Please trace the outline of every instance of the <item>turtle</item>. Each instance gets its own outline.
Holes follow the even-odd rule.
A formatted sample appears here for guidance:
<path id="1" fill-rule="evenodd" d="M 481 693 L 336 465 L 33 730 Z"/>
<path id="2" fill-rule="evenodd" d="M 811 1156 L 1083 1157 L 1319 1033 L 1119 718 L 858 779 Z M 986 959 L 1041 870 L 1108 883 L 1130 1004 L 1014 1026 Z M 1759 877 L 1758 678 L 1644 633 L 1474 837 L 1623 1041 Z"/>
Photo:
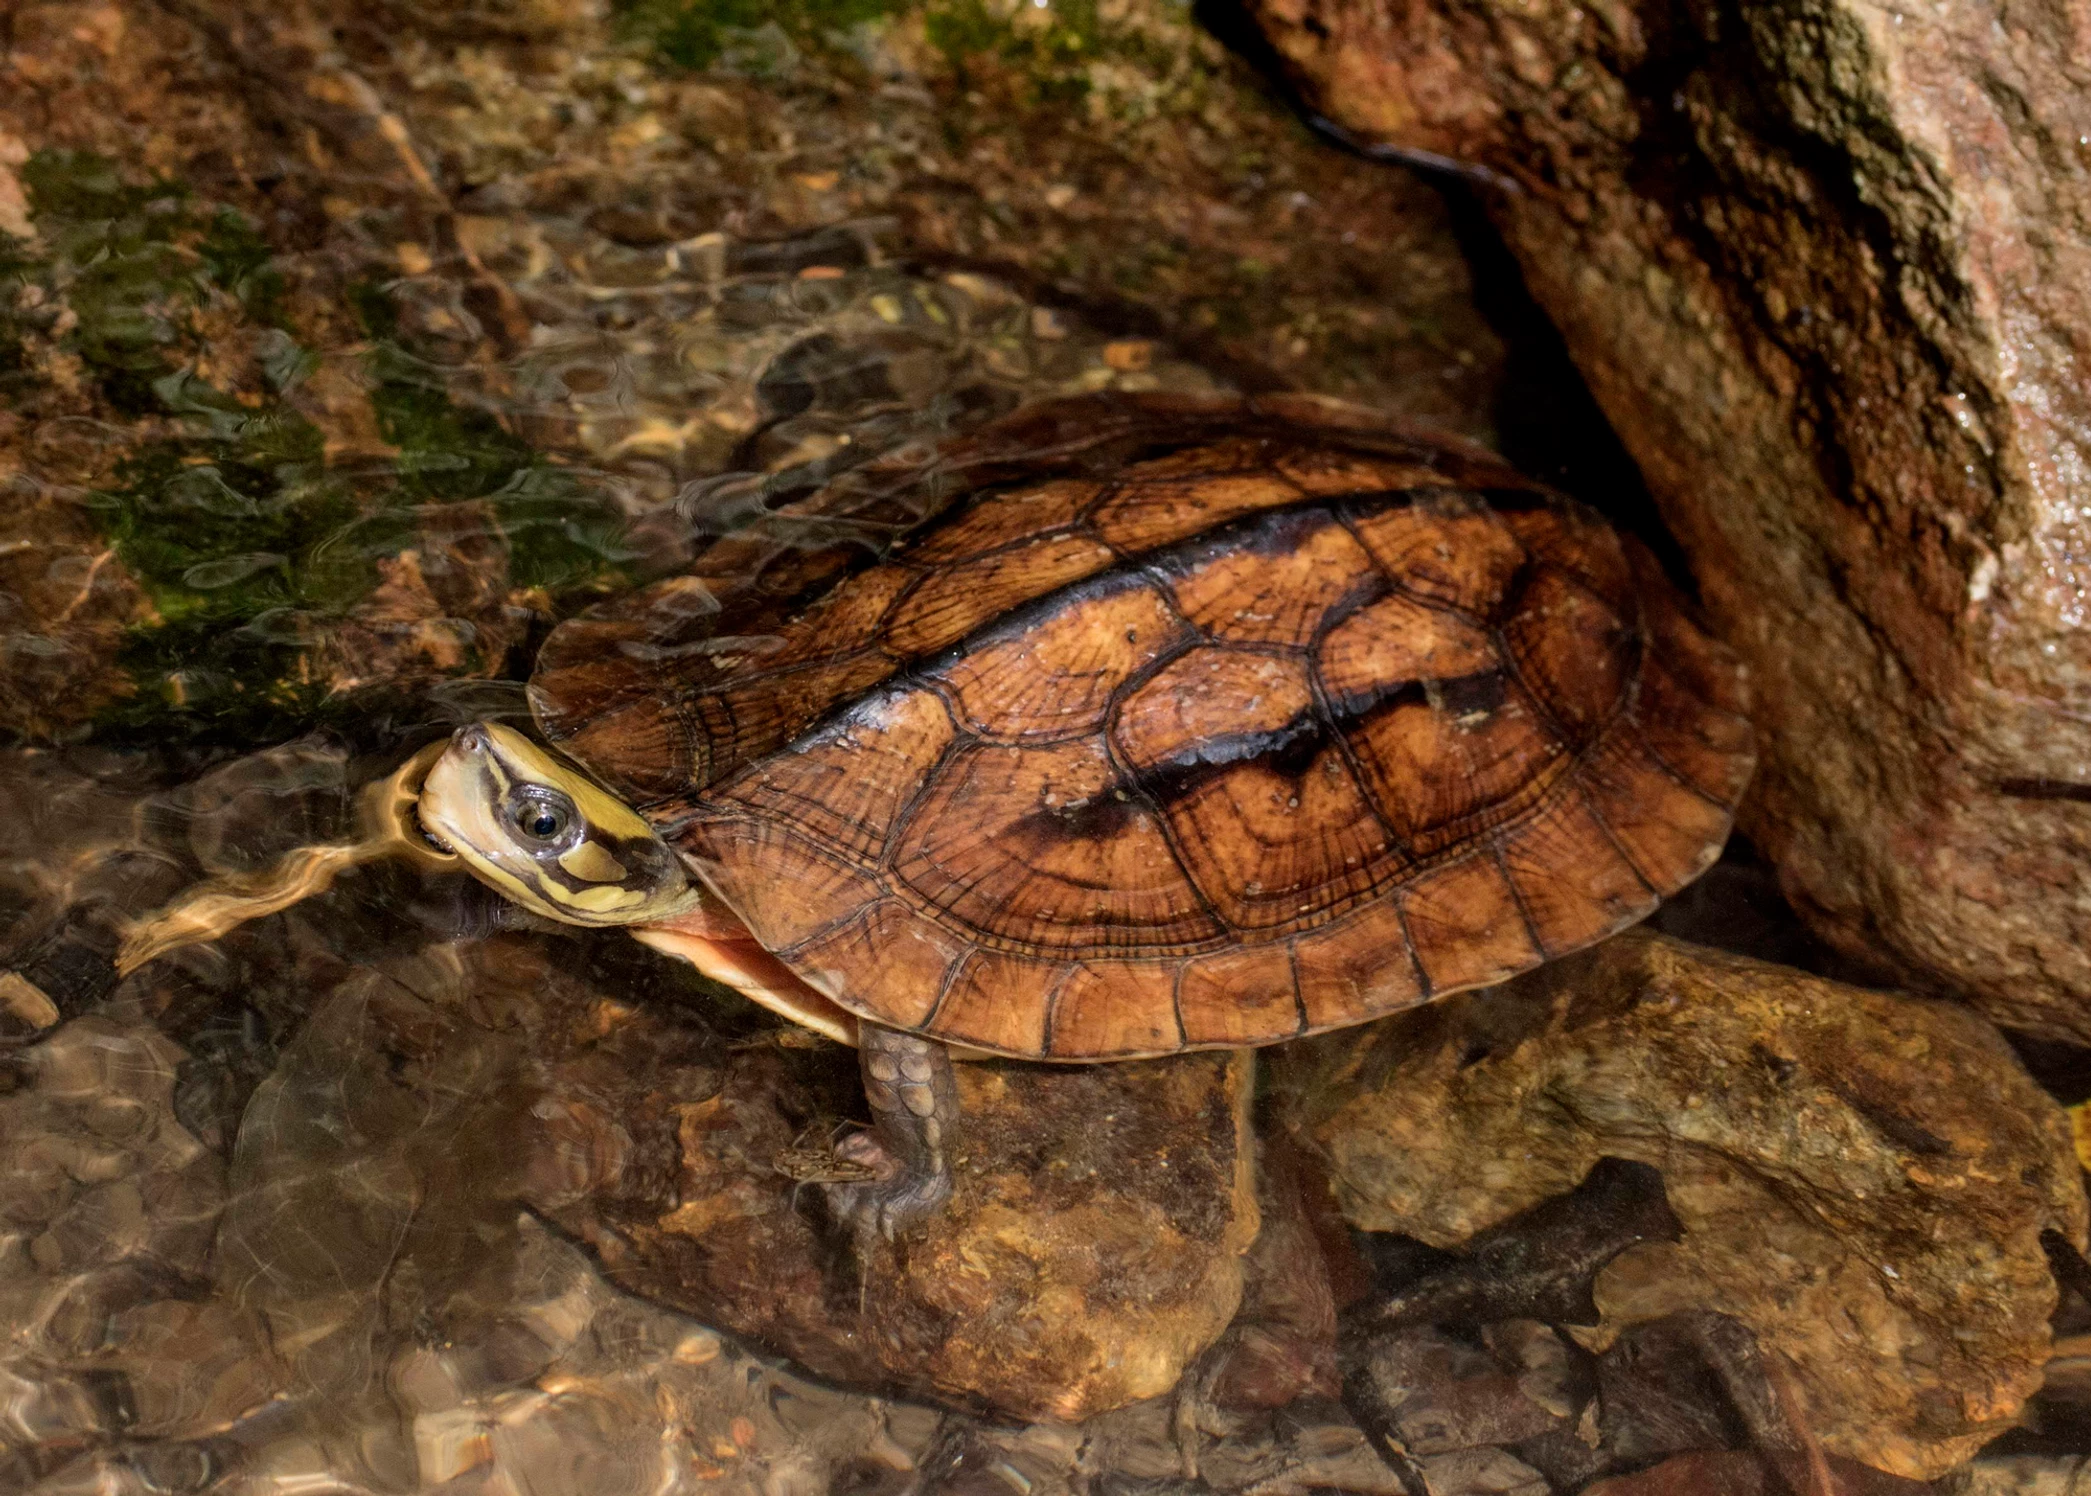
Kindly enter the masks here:
<path id="1" fill-rule="evenodd" d="M 1326 398 L 1105 394 L 1035 405 L 929 452 L 900 452 L 779 493 L 677 575 L 563 623 L 545 641 L 528 691 L 537 738 L 499 722 L 467 725 L 421 759 L 409 798 L 425 837 L 523 910 L 568 925 L 622 926 L 816 1032 L 856 1047 L 873 1125 L 841 1139 L 826 1192 L 842 1221 L 889 1236 L 946 1199 L 959 1124 L 952 1058 L 1098 1063 L 1295 1040 L 1508 978 L 1638 922 L 1717 858 L 1755 761 L 1743 669 L 1701 626 L 1645 545 L 1475 443 Z"/>

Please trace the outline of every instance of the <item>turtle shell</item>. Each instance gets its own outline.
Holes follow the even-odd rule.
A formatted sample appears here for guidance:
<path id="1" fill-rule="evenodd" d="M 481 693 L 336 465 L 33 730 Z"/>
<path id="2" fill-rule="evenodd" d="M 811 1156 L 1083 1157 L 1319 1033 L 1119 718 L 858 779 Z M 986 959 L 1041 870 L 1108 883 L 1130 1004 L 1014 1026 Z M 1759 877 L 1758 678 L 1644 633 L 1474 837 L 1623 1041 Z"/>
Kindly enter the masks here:
<path id="1" fill-rule="evenodd" d="M 945 448 L 861 469 L 712 548 L 688 574 L 554 633 L 535 684 L 542 727 L 629 795 L 760 940 L 806 983 L 862 1018 L 1008 1056 L 1088 1061 L 1272 1042 L 1360 1021 L 1533 967 L 1640 920 L 1717 856 L 1754 761 L 1739 666 L 1692 623 L 1652 559 L 1595 515 L 1469 445 L 1309 398 L 1198 401 L 1118 398 L 1062 401 Z M 865 541 L 906 531 L 882 557 Z"/>

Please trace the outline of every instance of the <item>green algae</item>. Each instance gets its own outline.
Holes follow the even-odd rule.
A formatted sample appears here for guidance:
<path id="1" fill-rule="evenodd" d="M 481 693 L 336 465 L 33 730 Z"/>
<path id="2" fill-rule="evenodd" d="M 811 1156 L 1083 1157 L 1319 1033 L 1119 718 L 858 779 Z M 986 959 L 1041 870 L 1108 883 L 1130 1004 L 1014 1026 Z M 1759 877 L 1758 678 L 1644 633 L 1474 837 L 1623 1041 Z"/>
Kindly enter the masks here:
<path id="1" fill-rule="evenodd" d="M 20 172 L 34 222 L 47 251 L 45 284 L 62 295 L 77 321 L 65 341 L 97 379 L 104 397 L 121 413 L 138 417 L 156 411 L 151 382 L 168 371 L 170 350 L 181 341 L 181 321 L 208 293 L 211 272 L 189 242 L 198 227 L 185 189 L 160 177 L 143 184 L 126 183 L 111 162 L 82 153 L 46 151 L 33 155 Z"/>
<path id="2" fill-rule="evenodd" d="M 96 724 L 118 735 L 144 730 L 250 741 L 299 731 L 340 707 L 327 674 L 327 633 L 381 585 L 384 564 L 435 531 L 493 527 L 505 552 L 504 589 L 541 589 L 546 600 L 573 602 L 623 581 L 629 559 L 613 507 L 504 428 L 494 414 L 453 400 L 439 370 L 413 355 L 385 290 L 361 284 L 349 296 L 369 341 L 362 358 L 376 429 L 395 450 L 387 461 L 341 471 L 327 460 L 325 434 L 290 398 L 321 360 L 291 329 L 285 278 L 266 239 L 237 211 L 198 203 L 179 182 L 127 182 L 111 162 L 84 154 L 44 152 L 22 168 L 37 239 L 30 244 L 0 239 L 0 389 L 40 382 L 21 305 L 33 299 L 46 337 L 115 414 L 106 438 L 120 454 L 86 505 L 104 539 L 149 599 L 153 616 L 130 627 L 116 662 L 135 689 Z M 219 364 L 247 370 L 239 389 L 221 388 L 199 371 Z M 472 658 L 472 672 L 502 669 L 504 659 Z"/>
<path id="3" fill-rule="evenodd" d="M 795 41 L 817 44 L 825 38 L 909 9 L 908 0 L 615 0 L 618 29 L 629 38 L 643 41 L 660 61 L 677 68 L 700 71 L 716 65 L 735 38 L 774 24 Z"/>
<path id="4" fill-rule="evenodd" d="M 1056 0 L 1029 24 L 1019 25 L 1013 16 L 990 6 L 986 0 L 943 0 L 924 11 L 925 34 L 955 75 L 965 82 L 971 67 L 986 58 L 1026 79 L 1030 104 L 1077 104 L 1091 92 L 1086 67 L 1111 49 L 1096 0 Z"/>
<path id="5" fill-rule="evenodd" d="M 1050 4 L 1011 4 L 990 0 L 615 0 L 618 29 L 629 39 L 642 43 L 659 63 L 697 72 L 719 65 L 737 41 L 751 40 L 770 27 L 798 46 L 833 50 L 855 28 L 882 21 L 917 17 L 927 42 L 962 88 L 985 66 L 1019 79 L 1024 103 L 1032 107 L 1078 104 L 1091 94 L 1090 65 L 1108 58 L 1132 62 L 1157 73 L 1171 70 L 1182 49 L 1161 44 L 1144 31 L 1107 25 L 1099 0 L 1050 0 Z"/>
<path id="6" fill-rule="evenodd" d="M 580 590 L 607 590 L 624 580 L 632 556 L 624 543 L 621 521 L 605 503 L 510 432 L 490 412 L 452 400 L 443 379 L 399 341 L 397 316 L 384 291 L 366 283 L 354 288 L 352 302 L 372 342 L 368 368 L 375 381 L 370 395 L 381 436 L 396 448 L 389 508 L 394 517 L 421 511 L 422 506 L 485 500 L 508 545 L 511 582 L 558 596 Z"/>

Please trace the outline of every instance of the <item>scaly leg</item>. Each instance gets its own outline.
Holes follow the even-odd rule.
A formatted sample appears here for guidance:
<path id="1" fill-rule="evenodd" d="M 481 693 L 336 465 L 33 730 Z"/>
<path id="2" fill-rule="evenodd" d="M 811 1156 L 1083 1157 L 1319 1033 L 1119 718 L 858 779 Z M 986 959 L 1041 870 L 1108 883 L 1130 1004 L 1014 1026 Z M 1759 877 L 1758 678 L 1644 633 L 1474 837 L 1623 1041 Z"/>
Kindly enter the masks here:
<path id="1" fill-rule="evenodd" d="M 874 1128 L 845 1137 L 837 1146 L 837 1156 L 873 1171 L 869 1181 L 828 1184 L 824 1189 L 832 1211 L 861 1235 L 875 1231 L 889 1239 L 902 1227 L 933 1212 L 949 1196 L 952 1186 L 949 1158 L 959 1116 L 953 1065 L 945 1046 L 937 1041 L 864 1023 L 859 1030 L 860 1069 Z"/>

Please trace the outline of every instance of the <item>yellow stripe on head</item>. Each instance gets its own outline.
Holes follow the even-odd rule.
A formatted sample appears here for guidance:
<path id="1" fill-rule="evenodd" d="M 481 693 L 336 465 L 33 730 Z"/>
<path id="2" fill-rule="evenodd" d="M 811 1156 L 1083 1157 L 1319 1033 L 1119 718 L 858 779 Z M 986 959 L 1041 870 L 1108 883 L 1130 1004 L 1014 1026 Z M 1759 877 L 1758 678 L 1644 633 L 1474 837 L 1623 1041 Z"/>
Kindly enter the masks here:
<path id="1" fill-rule="evenodd" d="M 678 860 L 641 816 L 580 770 L 512 729 L 495 724 L 478 724 L 460 729 L 426 776 L 417 808 L 424 829 L 458 855 L 473 874 L 526 909 L 553 919 L 581 925 L 648 924 L 687 911 L 698 898 Z"/>

